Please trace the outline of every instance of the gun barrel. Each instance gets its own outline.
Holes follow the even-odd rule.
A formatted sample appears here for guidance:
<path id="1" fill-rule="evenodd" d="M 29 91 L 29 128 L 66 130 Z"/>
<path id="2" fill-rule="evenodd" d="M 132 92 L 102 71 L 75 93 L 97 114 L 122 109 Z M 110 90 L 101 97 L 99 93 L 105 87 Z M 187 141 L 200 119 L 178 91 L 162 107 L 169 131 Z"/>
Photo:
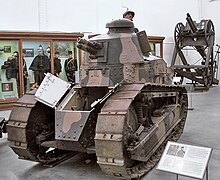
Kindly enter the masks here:
<path id="1" fill-rule="evenodd" d="M 95 42 L 91 42 L 81 38 L 78 38 L 78 43 L 81 44 L 91 47 L 97 49 L 101 49 L 102 47 L 103 46 L 99 43 Z"/>
<path id="2" fill-rule="evenodd" d="M 187 13 L 187 18 L 186 19 L 193 33 L 197 31 L 197 28 L 192 19 L 189 13 Z"/>
<path id="3" fill-rule="evenodd" d="M 78 48 L 91 54 L 91 55 L 95 55 L 97 53 L 97 49 L 94 48 L 87 45 L 82 44 L 78 44 L 77 47 Z"/>
<path id="4" fill-rule="evenodd" d="M 191 17 L 189 13 L 187 13 L 187 18 L 186 19 L 193 33 L 197 32 L 197 28 Z M 196 49 L 202 57 L 204 59 L 206 59 L 206 54 L 204 48 L 201 46 L 195 46 Z"/>
<path id="5" fill-rule="evenodd" d="M 96 48 L 92 43 L 84 39 L 78 38 L 78 43 L 84 45 L 94 48 Z"/>

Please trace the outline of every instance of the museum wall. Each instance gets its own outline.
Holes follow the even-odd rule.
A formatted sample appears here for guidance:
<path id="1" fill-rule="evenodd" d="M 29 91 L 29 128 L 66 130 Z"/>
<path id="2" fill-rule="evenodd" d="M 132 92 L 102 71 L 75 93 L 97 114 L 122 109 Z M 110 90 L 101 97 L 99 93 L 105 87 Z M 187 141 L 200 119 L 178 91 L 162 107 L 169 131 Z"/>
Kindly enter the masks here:
<path id="1" fill-rule="evenodd" d="M 215 36 L 216 34 L 215 44 L 216 44 L 220 45 L 220 23 L 219 19 L 220 15 L 219 16 L 220 1 L 218 0 L 202 0 L 202 14 L 203 18 L 211 19 L 213 21 L 215 28 Z M 218 71 L 218 78 L 220 78 L 220 71 Z M 215 45 L 215 52 L 217 48 Z"/>
<path id="2" fill-rule="evenodd" d="M 219 22 L 220 13 L 219 15 L 220 1 L 218 0 L 202 0 L 202 18 L 204 18 L 211 19 L 213 22 L 215 27 L 216 37 L 216 43 L 219 44 L 220 44 L 220 20 Z"/>
<path id="3" fill-rule="evenodd" d="M 144 29 L 151 35 L 161 35 L 170 36 L 176 23 L 182 20 L 184 20 L 186 12 L 190 12 L 198 20 L 198 1 L 186 0 L 178 0 L 178 4 L 175 0 L 156 0 L 149 2 L 150 1 L 139 0 L 138 3 L 131 0 L 110 0 L 112 1 L 104 0 L 99 0 L 93 1 L 83 0 L 79 1 L 73 0 L 40 0 L 36 1 L 24 0 L 9 0 L 4 2 L 4 8 L 1 9 L 0 15 L 5 18 L 1 23 L 1 30 L 17 30 L 46 31 L 85 32 L 102 33 L 106 32 L 105 23 L 113 19 L 117 19 L 122 17 L 122 13 L 128 8 L 136 12 L 135 20 L 135 24 L 140 30 Z"/>
<path id="4" fill-rule="evenodd" d="M 32 0 L 6 0 L 8 1 L 1 0 L 1 6 L 0 17 L 2 17 L 1 22 L 0 31 L 37 31 L 39 30 L 38 21 L 38 1 Z"/>
<path id="5" fill-rule="evenodd" d="M 147 34 L 153 36 L 165 36 L 164 47 L 164 59 L 170 64 L 174 47 L 173 34 L 175 26 L 178 22 L 182 22 L 185 24 L 186 13 L 190 13 L 194 20 L 198 21 L 202 18 L 211 18 L 215 24 L 217 37 L 216 44 L 220 40 L 220 35 L 218 35 L 220 23 L 218 20 L 218 10 L 220 5 L 220 1 L 200 0 L 157 0 L 149 1 L 141 0 L 137 1 L 129 0 L 94 0 L 96 1 L 82 0 L 79 1 L 75 0 L 40 0 L 36 1 L 32 0 L 10 0 L 4 1 L 4 5 L 0 13 L 1 17 L 5 17 L 1 24 L 0 30 L 47 31 L 77 32 L 90 33 L 104 33 L 108 30 L 105 27 L 106 22 L 115 19 L 121 18 L 124 11 L 128 8 L 136 12 L 134 23 L 139 30 L 146 30 Z M 193 61 L 195 57 L 186 51 L 186 56 Z"/>

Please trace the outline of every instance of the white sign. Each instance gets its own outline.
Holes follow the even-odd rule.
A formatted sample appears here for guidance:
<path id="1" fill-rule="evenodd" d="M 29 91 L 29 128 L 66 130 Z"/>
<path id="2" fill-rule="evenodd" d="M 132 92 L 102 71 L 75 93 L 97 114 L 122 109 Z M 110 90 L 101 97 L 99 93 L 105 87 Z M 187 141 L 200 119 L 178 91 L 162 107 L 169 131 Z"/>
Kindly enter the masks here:
<path id="1" fill-rule="evenodd" d="M 35 94 L 35 96 L 36 100 L 37 100 L 53 108 L 54 108 L 61 98 L 65 93 L 71 85 L 71 84 L 49 73 L 47 73 L 38 89 Z"/>
<path id="2" fill-rule="evenodd" d="M 195 146 L 177 143 L 175 142 L 168 142 L 156 169 L 181 175 L 187 176 L 200 179 L 203 179 L 205 172 L 211 153 L 212 149 L 210 148 Z"/>

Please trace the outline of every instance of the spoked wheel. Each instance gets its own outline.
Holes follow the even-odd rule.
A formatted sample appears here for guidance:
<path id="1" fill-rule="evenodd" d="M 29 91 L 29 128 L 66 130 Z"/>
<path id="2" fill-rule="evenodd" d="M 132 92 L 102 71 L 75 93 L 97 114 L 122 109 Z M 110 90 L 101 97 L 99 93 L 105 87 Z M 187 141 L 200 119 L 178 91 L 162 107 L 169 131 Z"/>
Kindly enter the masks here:
<path id="1" fill-rule="evenodd" d="M 207 46 L 211 46 L 209 45 L 213 46 L 214 44 L 215 35 L 215 31 L 214 26 L 211 20 L 209 20 L 206 22 L 205 29 L 205 39 Z"/>
<path id="2" fill-rule="evenodd" d="M 183 23 L 178 23 L 175 28 L 174 32 L 174 36 L 175 44 L 178 45 L 179 48 L 179 44 L 182 39 L 183 30 L 184 26 Z"/>

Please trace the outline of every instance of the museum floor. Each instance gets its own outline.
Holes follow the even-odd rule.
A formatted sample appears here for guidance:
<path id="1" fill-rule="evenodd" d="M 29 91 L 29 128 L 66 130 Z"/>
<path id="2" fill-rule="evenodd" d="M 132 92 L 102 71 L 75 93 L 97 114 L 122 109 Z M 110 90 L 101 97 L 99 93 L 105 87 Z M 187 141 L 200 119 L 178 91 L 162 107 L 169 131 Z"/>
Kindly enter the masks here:
<path id="1" fill-rule="evenodd" d="M 29 179 L 33 180 L 37 179 L 46 180 L 59 180 L 63 179 L 70 180 L 83 180 L 112 179 L 104 175 L 96 163 L 95 156 L 79 154 L 76 156 L 52 168 L 43 167 L 38 163 L 26 161 L 18 159 L 16 154 L 8 147 L 7 136 L 5 133 L 3 137 L 0 140 L 0 180 L 23 180 Z M 178 142 L 183 143 L 213 148 L 209 165 L 209 180 L 215 180 L 220 179 L 220 86 L 216 86 L 211 88 L 208 92 L 197 92 L 189 94 L 190 106 L 195 109 L 188 111 L 188 116 L 186 125 L 183 134 Z M 159 171 L 155 168 L 142 178 L 144 180 L 176 180 L 176 175 Z M 0 111 L 0 116 L 8 117 L 11 111 Z M 180 176 L 178 180 L 187 180 L 191 178 Z"/>

